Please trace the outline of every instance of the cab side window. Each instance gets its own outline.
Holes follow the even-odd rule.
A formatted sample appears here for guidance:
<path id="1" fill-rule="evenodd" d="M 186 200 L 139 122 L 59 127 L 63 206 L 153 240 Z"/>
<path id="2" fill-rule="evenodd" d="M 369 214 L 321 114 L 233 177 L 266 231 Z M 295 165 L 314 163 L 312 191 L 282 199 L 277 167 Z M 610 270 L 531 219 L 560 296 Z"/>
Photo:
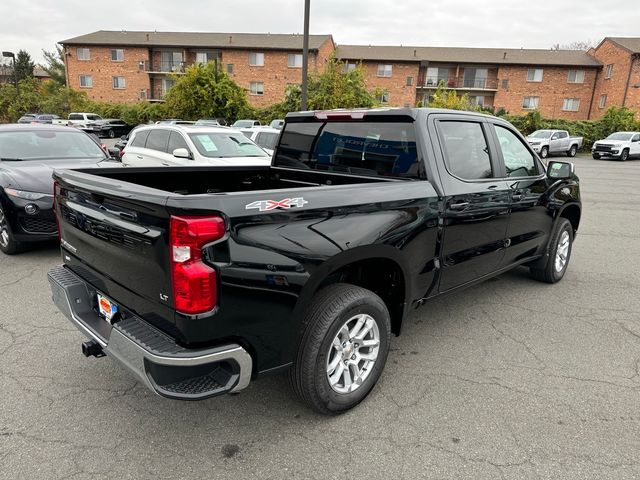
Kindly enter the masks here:
<path id="1" fill-rule="evenodd" d="M 637 134 L 632 137 L 632 142 L 639 142 L 640 140 L 640 134 Z"/>
<path id="2" fill-rule="evenodd" d="M 446 166 L 450 173 L 464 180 L 476 180 L 494 177 L 487 143 L 481 123 L 476 122 L 450 121 L 439 121 L 438 126 L 445 157 Z"/>
<path id="3" fill-rule="evenodd" d="M 493 125 L 498 139 L 499 144 L 505 164 L 507 176 L 512 177 L 537 176 L 539 173 L 537 164 L 533 155 L 516 135 L 508 129 L 498 125 Z"/>

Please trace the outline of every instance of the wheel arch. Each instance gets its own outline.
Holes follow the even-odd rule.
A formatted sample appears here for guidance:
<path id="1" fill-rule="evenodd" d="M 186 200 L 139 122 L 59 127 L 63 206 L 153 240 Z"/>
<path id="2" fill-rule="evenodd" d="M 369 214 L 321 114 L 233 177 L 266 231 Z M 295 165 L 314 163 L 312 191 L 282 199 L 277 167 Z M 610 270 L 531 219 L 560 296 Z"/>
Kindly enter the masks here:
<path id="1" fill-rule="evenodd" d="M 388 309 L 391 319 L 391 327 L 394 334 L 399 335 L 404 317 L 410 302 L 409 296 L 410 286 L 407 267 L 404 263 L 398 250 L 389 246 L 369 246 L 349 250 L 330 258 L 320 265 L 305 284 L 294 309 L 294 318 L 302 318 L 316 293 L 322 289 L 334 283 L 347 283 L 359 286 L 372 291 L 381 297 Z"/>
<path id="2" fill-rule="evenodd" d="M 573 230 L 574 236 L 576 236 L 579 225 L 581 217 L 581 206 L 577 203 L 569 203 L 562 208 L 558 214 L 558 218 L 566 218 L 571 223 Z"/>

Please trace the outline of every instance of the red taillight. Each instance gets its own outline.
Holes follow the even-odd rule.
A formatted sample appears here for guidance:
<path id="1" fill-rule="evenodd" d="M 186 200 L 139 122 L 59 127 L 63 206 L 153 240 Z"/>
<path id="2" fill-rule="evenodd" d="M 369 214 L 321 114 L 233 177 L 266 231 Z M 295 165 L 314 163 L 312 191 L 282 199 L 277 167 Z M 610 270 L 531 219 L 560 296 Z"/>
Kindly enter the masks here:
<path id="1" fill-rule="evenodd" d="M 188 314 L 194 314 L 203 313 L 211 310 L 217 305 L 217 272 L 202 261 L 202 247 L 207 244 L 223 237 L 225 232 L 224 220 L 220 217 L 182 217 L 172 216 L 170 220 L 170 242 L 174 306 L 177 311 Z"/>

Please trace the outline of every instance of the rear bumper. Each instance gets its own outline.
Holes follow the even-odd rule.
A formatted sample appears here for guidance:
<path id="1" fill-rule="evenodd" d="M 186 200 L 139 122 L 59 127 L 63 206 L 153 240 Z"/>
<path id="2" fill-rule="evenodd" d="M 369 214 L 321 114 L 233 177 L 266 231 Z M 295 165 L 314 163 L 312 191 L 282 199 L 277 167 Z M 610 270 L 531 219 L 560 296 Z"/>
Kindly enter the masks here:
<path id="1" fill-rule="evenodd" d="M 121 363 L 152 391 L 165 397 L 184 400 L 198 400 L 244 389 L 250 382 L 252 371 L 252 359 L 245 349 L 236 343 L 205 349 L 187 349 L 176 344 L 174 340 L 120 306 L 124 317 L 112 325 L 97 314 L 94 306 L 96 293 L 93 287 L 65 267 L 59 266 L 49 271 L 48 278 L 52 291 L 53 301 L 63 314 L 83 333 L 102 347 L 103 352 Z"/>

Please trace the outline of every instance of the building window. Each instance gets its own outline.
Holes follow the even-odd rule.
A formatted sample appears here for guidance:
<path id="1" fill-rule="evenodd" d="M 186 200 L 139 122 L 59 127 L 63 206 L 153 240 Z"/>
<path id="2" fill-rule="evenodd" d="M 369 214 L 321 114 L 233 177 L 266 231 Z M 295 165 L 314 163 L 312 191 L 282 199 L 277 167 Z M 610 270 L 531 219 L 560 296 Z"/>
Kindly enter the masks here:
<path id="1" fill-rule="evenodd" d="M 347 73 L 352 71 L 356 69 L 357 68 L 357 64 L 352 62 L 345 62 L 344 69 L 344 73 Z"/>
<path id="2" fill-rule="evenodd" d="M 161 84 L 161 98 L 164 98 L 168 91 L 174 86 L 175 82 L 175 80 L 171 79 L 163 78 Z"/>
<path id="3" fill-rule="evenodd" d="M 527 72 L 527 81 L 530 82 L 542 82 L 543 76 L 543 69 L 529 68 Z"/>
<path id="4" fill-rule="evenodd" d="M 503 89 L 508 89 L 509 85 L 509 81 L 508 79 L 504 79 L 501 81 L 501 85 Z"/>
<path id="5" fill-rule="evenodd" d="M 607 94 L 604 94 L 600 96 L 599 103 L 599 108 L 603 109 L 606 106 Z"/>
<path id="6" fill-rule="evenodd" d="M 382 91 L 378 99 L 381 104 L 385 104 L 389 103 L 389 100 L 390 96 L 388 91 Z"/>
<path id="7" fill-rule="evenodd" d="M 379 77 L 391 77 L 392 75 L 392 65 L 390 64 L 378 64 L 377 75 Z"/>
<path id="8" fill-rule="evenodd" d="M 539 102 L 539 97 L 535 96 L 525 96 L 523 99 L 523 109 L 534 109 L 538 108 Z"/>
<path id="9" fill-rule="evenodd" d="M 568 83 L 575 83 L 580 84 L 584 83 L 585 74 L 585 70 L 569 70 L 568 75 Z"/>
<path id="10" fill-rule="evenodd" d="M 263 95 L 264 93 L 264 83 L 262 82 L 250 82 L 250 94 L 253 95 Z"/>
<path id="11" fill-rule="evenodd" d="M 196 52 L 196 63 L 200 64 L 204 64 L 208 63 L 209 60 L 208 55 L 206 52 Z"/>
<path id="12" fill-rule="evenodd" d="M 484 107 L 485 103 L 485 96 L 477 95 L 479 96 L 474 96 L 470 97 L 470 102 L 474 105 L 481 107 Z"/>
<path id="13" fill-rule="evenodd" d="M 122 49 L 111 49 L 111 60 L 114 61 L 124 61 L 124 50 Z"/>
<path id="14" fill-rule="evenodd" d="M 252 66 L 264 66 L 264 53 L 252 52 L 250 53 L 249 54 L 249 65 Z"/>
<path id="15" fill-rule="evenodd" d="M 234 64 L 228 64 L 226 65 L 227 73 L 229 74 L 233 74 L 234 70 Z"/>
<path id="16" fill-rule="evenodd" d="M 301 54 L 288 54 L 288 67 L 293 68 L 300 68 L 302 67 L 303 59 L 303 55 Z"/>
<path id="17" fill-rule="evenodd" d="M 80 87 L 83 88 L 93 88 L 92 77 L 91 75 L 80 75 Z"/>
<path id="18" fill-rule="evenodd" d="M 612 77 L 614 65 L 612 64 L 610 64 L 606 66 L 605 77 L 605 79 L 609 79 Z"/>
<path id="19" fill-rule="evenodd" d="M 413 76 L 407 76 L 406 79 L 406 86 L 413 86 Z"/>
<path id="20" fill-rule="evenodd" d="M 113 78 L 112 76 L 112 81 L 113 89 L 122 89 L 126 88 L 126 84 L 125 77 L 119 76 L 114 76 Z"/>
<path id="21" fill-rule="evenodd" d="M 77 59 L 80 60 L 87 61 L 85 60 L 90 60 L 90 49 L 88 48 L 77 48 Z"/>
<path id="22" fill-rule="evenodd" d="M 562 110 L 565 111 L 572 111 L 576 112 L 579 111 L 580 104 L 580 100 L 575 98 L 565 98 L 563 101 L 563 105 Z"/>

